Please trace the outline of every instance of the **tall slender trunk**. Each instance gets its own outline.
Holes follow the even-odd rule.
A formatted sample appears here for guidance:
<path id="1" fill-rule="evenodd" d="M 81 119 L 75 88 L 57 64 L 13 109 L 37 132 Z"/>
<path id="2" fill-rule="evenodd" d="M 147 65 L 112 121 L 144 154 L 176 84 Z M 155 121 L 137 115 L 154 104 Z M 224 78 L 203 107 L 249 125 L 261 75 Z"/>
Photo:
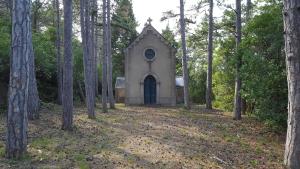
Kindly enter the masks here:
<path id="1" fill-rule="evenodd" d="M 98 80 L 99 82 L 98 75 L 98 49 L 97 51 L 98 47 L 98 30 L 97 26 L 95 26 L 97 24 L 98 18 L 98 12 L 97 14 L 98 9 L 98 5 L 97 0 L 93 0 L 93 14 L 94 22 L 94 27 L 95 27 L 93 32 L 94 40 L 94 63 L 93 61 L 95 68 L 94 67 L 95 75 L 95 96 L 98 96 L 99 93 L 98 88 Z"/>
<path id="2" fill-rule="evenodd" d="M 180 0 L 180 19 L 181 31 L 182 49 L 183 54 L 182 59 L 183 72 L 184 86 L 184 102 L 185 108 L 190 109 L 189 92 L 189 77 L 187 61 L 187 54 L 186 43 L 185 26 L 184 8 L 184 4 L 183 0 Z"/>
<path id="3" fill-rule="evenodd" d="M 113 109 L 115 108 L 115 102 L 113 92 L 113 86 L 112 81 L 113 77 L 112 68 L 113 70 L 112 59 L 111 42 L 111 16 L 110 12 L 111 12 L 110 4 L 110 0 L 107 0 L 107 44 L 107 59 L 108 65 L 107 63 L 108 69 L 108 88 L 108 94 L 109 98 L 110 108 Z"/>
<path id="4" fill-rule="evenodd" d="M 206 95 L 206 108 L 208 109 L 212 109 L 212 70 L 213 52 L 213 31 L 214 27 L 213 18 L 213 0 L 209 0 L 209 25 L 208 42 L 208 56 L 207 60 L 208 64 L 207 73 L 207 78 Z"/>
<path id="5" fill-rule="evenodd" d="M 39 117 L 39 113 L 40 101 L 38 93 L 36 78 L 35 67 L 35 60 L 33 47 L 32 43 L 28 44 L 30 45 L 31 54 L 29 58 L 29 77 L 28 96 L 28 103 L 27 107 L 28 111 L 28 119 L 33 120 L 38 119 Z M 32 37 L 30 37 L 30 41 L 32 42 Z M 31 29 L 30 32 L 32 32 Z"/>
<path id="6" fill-rule="evenodd" d="M 94 95 L 95 90 L 93 69 L 93 51 L 90 49 L 93 49 L 91 24 L 90 11 L 90 4 L 88 0 L 81 0 L 80 3 L 80 8 L 81 12 L 80 13 L 81 23 L 81 27 L 82 41 L 83 47 L 84 53 L 83 51 L 84 71 L 85 90 L 86 94 L 86 103 L 88 110 L 88 114 L 89 118 L 95 118 L 95 108 L 94 110 L 95 102 L 95 93 Z"/>
<path id="7" fill-rule="evenodd" d="M 300 103 L 300 46 L 300 11 L 300 2 L 297 0 L 284 0 L 284 15 L 285 37 L 285 41 L 286 61 L 287 69 L 288 91 L 288 125 L 286 142 L 284 163 L 286 164 L 289 169 L 300 169 Z"/>
<path id="8" fill-rule="evenodd" d="M 73 64 L 72 43 L 72 0 L 64 0 L 64 61 L 63 82 L 63 110 L 62 129 L 65 130 L 72 130 L 73 122 Z"/>
<path id="9" fill-rule="evenodd" d="M 7 128 L 6 139 L 6 158 L 19 158 L 26 152 L 27 142 L 27 136 L 28 120 L 27 116 L 28 106 L 27 108 L 28 101 L 30 73 L 30 57 L 33 56 L 31 32 L 31 22 L 30 18 L 31 4 L 31 0 L 13 0 L 12 17 L 12 42 L 11 46 L 12 54 L 10 66 L 10 80 L 8 100 Z"/>
<path id="10" fill-rule="evenodd" d="M 236 0 L 236 52 L 237 56 L 236 71 L 235 89 L 235 93 L 234 112 L 234 119 L 237 120 L 241 120 L 242 101 L 241 96 L 241 88 L 242 84 L 240 75 L 240 71 L 242 64 L 242 58 L 239 52 L 239 48 L 241 41 L 241 27 L 242 29 L 241 20 L 241 0 Z"/>
<path id="11" fill-rule="evenodd" d="M 107 42 L 107 22 L 107 4 L 106 0 L 103 0 L 103 35 L 103 47 L 102 70 L 102 108 L 104 113 L 108 112 L 107 111 Z"/>
<path id="12" fill-rule="evenodd" d="M 54 0 L 55 2 L 55 7 L 56 17 L 55 21 L 56 31 L 56 43 L 55 41 L 56 46 L 56 50 L 57 68 L 57 79 L 58 91 L 57 102 L 60 106 L 62 103 L 62 87 L 63 79 L 62 66 L 61 49 L 61 41 L 60 24 L 60 13 L 59 4 L 59 0 Z"/>
<path id="13" fill-rule="evenodd" d="M 80 99 L 81 102 L 85 102 L 85 98 L 83 90 L 81 84 L 80 80 L 76 80 L 77 85 L 78 89 L 78 92 Z"/>

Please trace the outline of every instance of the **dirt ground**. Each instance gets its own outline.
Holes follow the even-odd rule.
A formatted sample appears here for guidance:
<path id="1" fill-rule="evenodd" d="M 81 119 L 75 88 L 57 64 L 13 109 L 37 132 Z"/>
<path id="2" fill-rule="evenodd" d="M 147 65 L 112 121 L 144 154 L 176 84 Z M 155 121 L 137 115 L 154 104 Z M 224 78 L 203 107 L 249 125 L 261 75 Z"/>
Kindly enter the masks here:
<path id="1" fill-rule="evenodd" d="M 71 133 L 60 130 L 61 122 L 61 107 L 51 104 L 43 104 L 41 119 L 30 123 L 29 128 L 29 137 L 28 154 L 18 161 L 4 159 L 5 145 L 5 117 L 1 114 L 0 123 L 0 132 L 1 136 L 0 147 L 0 168 L 60 168 L 65 169 L 72 168 L 89 169 L 130 169 L 134 168 L 155 169 L 202 169 L 211 168 L 240 169 L 247 168 L 279 169 L 283 168 L 284 134 L 275 134 L 270 132 L 259 123 L 249 117 L 245 117 L 241 122 L 233 121 L 229 113 L 218 111 L 209 111 L 200 106 L 194 106 L 190 112 L 180 108 L 127 107 L 118 104 L 116 110 L 111 110 L 106 114 L 101 113 L 101 109 L 97 108 L 97 118 L 93 120 L 87 118 L 86 109 L 82 106 L 76 107 L 74 118 L 74 129 Z"/>

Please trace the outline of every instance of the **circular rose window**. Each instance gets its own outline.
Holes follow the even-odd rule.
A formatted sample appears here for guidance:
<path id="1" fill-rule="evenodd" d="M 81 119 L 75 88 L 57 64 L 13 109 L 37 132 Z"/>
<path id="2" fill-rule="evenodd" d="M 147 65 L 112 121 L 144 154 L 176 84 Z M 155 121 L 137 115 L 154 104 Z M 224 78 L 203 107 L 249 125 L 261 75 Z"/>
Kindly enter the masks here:
<path id="1" fill-rule="evenodd" d="M 145 52 L 145 56 L 148 60 L 152 60 L 155 56 L 155 51 L 152 49 L 147 49 Z"/>

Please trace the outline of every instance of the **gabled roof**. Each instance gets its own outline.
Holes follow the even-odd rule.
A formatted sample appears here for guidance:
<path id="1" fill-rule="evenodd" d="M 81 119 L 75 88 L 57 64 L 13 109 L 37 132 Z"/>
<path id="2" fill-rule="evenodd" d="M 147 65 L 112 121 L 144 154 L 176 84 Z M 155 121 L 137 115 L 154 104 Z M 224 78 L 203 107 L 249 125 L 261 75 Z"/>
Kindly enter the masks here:
<path id="1" fill-rule="evenodd" d="M 126 51 L 128 50 L 139 43 L 144 37 L 146 35 L 151 31 L 153 31 L 150 33 L 152 33 L 158 37 L 161 41 L 162 42 L 168 46 L 170 48 L 174 50 L 176 50 L 176 48 L 171 45 L 168 41 L 168 40 L 165 39 L 152 25 L 148 23 L 149 24 L 145 24 L 145 26 L 141 33 L 139 35 L 125 50 Z"/>

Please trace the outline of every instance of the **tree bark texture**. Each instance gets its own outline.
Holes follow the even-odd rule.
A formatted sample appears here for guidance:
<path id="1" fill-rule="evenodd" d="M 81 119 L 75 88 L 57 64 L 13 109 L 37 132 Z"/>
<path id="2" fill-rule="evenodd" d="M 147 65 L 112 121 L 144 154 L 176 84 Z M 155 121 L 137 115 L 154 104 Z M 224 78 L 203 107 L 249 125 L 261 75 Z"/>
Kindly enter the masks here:
<path id="1" fill-rule="evenodd" d="M 95 95 L 97 98 L 98 92 L 98 73 L 98 49 L 97 51 L 98 45 L 98 34 L 97 36 L 98 29 L 96 25 L 98 20 L 98 5 L 97 0 L 93 0 L 92 9 L 93 9 L 92 18 L 92 25 L 94 28 L 92 29 L 93 37 L 93 43 L 94 59 L 93 57 L 94 61 L 93 60 L 94 67 L 95 89 Z"/>
<path id="2" fill-rule="evenodd" d="M 56 17 L 55 21 L 56 31 L 56 49 L 57 67 L 57 81 L 58 89 L 57 102 L 60 106 L 62 103 L 62 95 L 63 77 L 62 65 L 61 50 L 61 41 L 60 24 L 60 13 L 59 4 L 59 0 L 55 0 L 55 7 Z"/>
<path id="3" fill-rule="evenodd" d="M 236 52 L 237 56 L 236 71 L 235 89 L 235 93 L 234 110 L 234 119 L 236 120 L 240 120 L 241 118 L 242 104 L 241 93 L 241 88 L 242 84 L 240 75 L 240 71 L 242 64 L 242 59 L 240 54 L 239 53 L 239 48 L 241 41 L 241 27 L 242 29 L 241 20 L 241 0 L 236 0 Z"/>
<path id="4" fill-rule="evenodd" d="M 63 110 L 62 129 L 65 130 L 72 130 L 73 120 L 73 65 L 72 44 L 72 0 L 64 0 L 64 53 L 64 61 L 63 82 Z"/>
<path id="5" fill-rule="evenodd" d="M 28 119 L 33 120 L 38 119 L 39 117 L 39 111 L 40 103 L 37 86 L 35 66 L 35 60 L 33 47 L 32 43 L 28 44 L 30 45 L 31 54 L 29 58 L 29 77 L 28 96 L 28 104 L 27 109 L 28 115 Z M 29 41 L 33 42 L 32 41 L 32 37 L 31 36 Z M 31 29 L 30 32 L 32 32 Z"/>
<path id="6" fill-rule="evenodd" d="M 289 169 L 300 169 L 300 0 L 284 0 L 284 15 L 285 37 L 285 41 L 286 61 L 287 69 L 288 91 L 288 125 L 286 142 L 285 151 L 285 155 L 284 162 Z"/>
<path id="7" fill-rule="evenodd" d="M 107 111 L 107 76 L 107 42 L 108 44 L 107 37 L 107 4 L 106 0 L 103 0 L 103 35 L 103 50 L 102 67 L 102 109 L 105 114 Z"/>
<path id="8" fill-rule="evenodd" d="M 213 52 L 213 31 L 214 27 L 213 18 L 213 0 L 209 0 L 209 25 L 208 42 L 208 55 L 207 60 L 208 64 L 207 73 L 207 77 L 206 94 L 206 108 L 208 109 L 212 109 L 212 70 Z"/>
<path id="9" fill-rule="evenodd" d="M 78 89 L 78 92 L 80 99 L 81 102 L 85 102 L 85 98 L 83 90 L 81 84 L 80 80 L 76 80 L 77 85 Z"/>
<path id="10" fill-rule="evenodd" d="M 94 68 L 93 64 L 94 61 L 93 42 L 91 24 L 91 17 L 90 12 L 91 14 L 90 8 L 90 4 L 88 0 L 81 0 L 80 3 L 80 7 L 81 11 L 80 15 L 81 21 L 81 26 L 82 40 L 83 48 L 84 74 L 85 87 L 86 97 L 86 103 L 88 111 L 88 114 L 89 118 L 95 118 L 95 107 L 94 109 L 95 103 L 95 85 L 94 78 L 95 80 L 94 73 Z"/>
<path id="11" fill-rule="evenodd" d="M 189 94 L 189 77 L 187 61 L 187 53 L 186 42 L 185 27 L 185 23 L 184 8 L 184 4 L 183 0 L 180 0 L 180 19 L 181 31 L 182 49 L 183 54 L 182 59 L 183 72 L 184 86 L 184 102 L 185 108 L 190 109 Z"/>
<path id="12" fill-rule="evenodd" d="M 107 44 L 107 58 L 108 66 L 107 64 L 108 71 L 107 69 L 108 75 L 107 74 L 108 80 L 107 79 L 108 84 L 108 94 L 109 98 L 110 108 L 113 109 L 115 108 L 115 102 L 113 92 L 113 86 L 112 82 L 113 76 L 112 70 L 113 70 L 112 58 L 112 54 L 111 45 L 112 47 L 111 40 L 112 37 L 111 32 L 111 14 L 110 0 L 107 0 Z"/>
<path id="13" fill-rule="evenodd" d="M 33 56 L 32 44 L 31 23 L 30 16 L 31 4 L 31 0 L 13 0 L 12 17 L 12 46 L 11 44 L 12 53 L 10 67 L 10 75 L 8 103 L 7 125 L 6 142 L 6 154 L 7 158 L 19 158 L 26 152 L 27 140 L 27 131 L 28 121 L 27 116 L 28 106 L 27 108 L 28 101 L 28 97 L 29 91 L 28 91 L 30 75 L 30 65 L 29 61 L 31 56 Z"/>

